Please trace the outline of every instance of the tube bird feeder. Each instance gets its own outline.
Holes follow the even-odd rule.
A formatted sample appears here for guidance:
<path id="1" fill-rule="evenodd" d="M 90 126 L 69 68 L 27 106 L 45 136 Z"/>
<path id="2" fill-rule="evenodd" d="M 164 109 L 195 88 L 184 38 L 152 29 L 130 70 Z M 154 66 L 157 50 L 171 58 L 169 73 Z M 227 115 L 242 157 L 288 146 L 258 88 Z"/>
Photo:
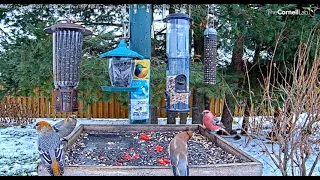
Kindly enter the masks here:
<path id="1" fill-rule="evenodd" d="M 217 32 L 215 28 L 209 27 L 204 31 L 204 83 L 207 84 L 216 84 L 216 67 L 217 49 Z"/>
<path id="2" fill-rule="evenodd" d="M 189 112 L 190 109 L 189 104 L 190 91 L 189 90 L 189 68 L 190 64 L 189 41 L 189 33 L 191 18 L 187 14 L 179 13 L 170 14 L 163 20 L 167 23 L 166 42 L 166 51 L 168 60 L 166 74 L 167 74 L 166 87 L 165 96 L 166 94 L 166 110 L 172 112 Z"/>
<path id="3" fill-rule="evenodd" d="M 56 112 L 71 112 L 78 111 L 77 88 L 79 84 L 80 66 L 81 54 L 83 41 L 83 37 L 87 35 L 91 35 L 93 33 L 82 26 L 77 24 L 72 23 L 69 19 L 65 22 L 61 22 L 43 30 L 47 33 L 53 35 L 53 69 L 55 101 L 55 108 Z"/>

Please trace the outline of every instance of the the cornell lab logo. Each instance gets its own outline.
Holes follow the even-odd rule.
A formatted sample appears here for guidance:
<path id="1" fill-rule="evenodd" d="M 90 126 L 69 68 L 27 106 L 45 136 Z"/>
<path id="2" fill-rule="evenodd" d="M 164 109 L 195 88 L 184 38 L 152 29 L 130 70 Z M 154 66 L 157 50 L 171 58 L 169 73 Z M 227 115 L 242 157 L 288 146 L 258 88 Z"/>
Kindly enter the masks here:
<path id="1" fill-rule="evenodd" d="M 307 15 L 313 17 L 314 17 L 316 12 L 319 8 L 317 7 L 305 7 L 301 8 L 304 10 L 297 9 L 295 10 L 284 10 L 278 9 L 280 10 L 274 10 L 268 9 L 268 14 L 275 15 Z"/>
<path id="2" fill-rule="evenodd" d="M 307 11 L 310 16 L 313 17 L 315 16 L 315 13 L 318 8 L 319 7 L 303 7 L 304 11 Z"/>

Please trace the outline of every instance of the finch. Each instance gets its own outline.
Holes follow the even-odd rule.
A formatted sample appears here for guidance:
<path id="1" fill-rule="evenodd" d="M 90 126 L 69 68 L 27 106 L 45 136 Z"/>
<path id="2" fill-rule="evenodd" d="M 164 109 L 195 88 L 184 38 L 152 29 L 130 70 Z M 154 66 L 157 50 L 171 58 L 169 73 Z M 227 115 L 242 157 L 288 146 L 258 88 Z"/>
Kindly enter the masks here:
<path id="1" fill-rule="evenodd" d="M 77 120 L 75 116 L 70 116 L 55 124 L 53 126 L 54 131 L 58 134 L 61 140 L 68 141 L 64 138 L 66 137 L 75 129 L 77 122 Z"/>
<path id="2" fill-rule="evenodd" d="M 229 135 L 230 135 L 225 129 L 225 127 L 222 122 L 211 113 L 211 111 L 207 110 L 205 110 L 202 112 L 203 116 L 202 120 L 204 127 L 205 125 L 206 129 L 210 130 L 211 133 L 214 132 L 221 130 Z"/>
<path id="3" fill-rule="evenodd" d="M 63 146 L 62 146 L 59 135 L 54 131 L 52 127 L 48 122 L 44 121 L 41 121 L 36 123 L 35 127 L 37 131 L 38 135 L 38 152 L 39 152 L 42 164 L 44 165 L 51 176 L 62 176 L 64 173 L 64 159 L 65 159 Z"/>
<path id="4" fill-rule="evenodd" d="M 178 134 L 170 141 L 168 149 L 169 153 L 171 169 L 173 171 L 173 175 L 176 176 L 189 176 L 188 154 L 187 145 L 188 140 L 193 136 L 193 132 L 191 131 L 184 131 Z"/>

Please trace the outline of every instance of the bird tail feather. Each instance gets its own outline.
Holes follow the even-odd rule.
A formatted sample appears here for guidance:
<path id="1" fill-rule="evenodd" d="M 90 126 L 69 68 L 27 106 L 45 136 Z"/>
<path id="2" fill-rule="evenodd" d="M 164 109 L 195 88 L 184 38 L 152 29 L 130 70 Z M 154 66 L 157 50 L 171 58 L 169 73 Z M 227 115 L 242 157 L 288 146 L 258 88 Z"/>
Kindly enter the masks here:
<path id="1" fill-rule="evenodd" d="M 53 175 L 56 176 L 60 176 L 61 174 L 60 167 L 58 161 L 54 159 L 53 161 L 52 159 L 51 169 L 52 167 Z"/>

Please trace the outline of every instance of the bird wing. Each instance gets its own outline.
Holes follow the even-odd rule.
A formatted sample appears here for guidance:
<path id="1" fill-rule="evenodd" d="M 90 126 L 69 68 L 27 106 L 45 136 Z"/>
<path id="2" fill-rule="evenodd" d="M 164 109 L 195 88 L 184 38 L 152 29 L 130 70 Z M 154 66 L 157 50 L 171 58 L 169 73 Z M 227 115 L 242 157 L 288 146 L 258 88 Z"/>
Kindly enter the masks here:
<path id="1" fill-rule="evenodd" d="M 60 170 L 61 175 L 64 174 L 64 158 L 65 158 L 64 154 L 64 150 L 62 145 L 60 144 L 59 143 L 59 147 L 55 149 L 55 156 L 59 164 Z"/>
<path id="2" fill-rule="evenodd" d="M 219 124 L 220 123 L 221 123 L 219 119 L 215 117 L 211 119 L 211 122 L 215 125 Z"/>
<path id="3" fill-rule="evenodd" d="M 48 151 L 46 151 L 42 150 L 39 146 L 38 149 L 38 151 L 40 155 L 41 160 L 43 164 L 48 171 L 51 176 L 53 176 L 53 171 L 51 167 L 52 161 Z"/>
<path id="4" fill-rule="evenodd" d="M 179 159 L 180 155 L 179 157 L 176 153 L 170 153 L 170 145 L 169 147 L 169 151 L 170 163 L 172 171 L 174 176 L 188 176 L 189 174 L 189 170 L 188 163 L 187 159 Z"/>
<path id="5" fill-rule="evenodd" d="M 53 170 L 51 166 L 52 164 L 52 160 L 50 156 L 49 151 L 46 151 L 38 147 L 38 149 L 40 156 L 41 160 L 43 164 L 46 168 L 51 176 L 53 176 Z M 60 144 L 55 150 L 55 157 L 58 162 L 60 171 L 61 176 L 64 172 L 64 150 L 62 145 Z"/>
<path id="6" fill-rule="evenodd" d="M 59 132 L 61 129 L 63 125 L 62 121 L 64 120 L 61 121 L 57 123 L 52 126 L 55 132 Z"/>

